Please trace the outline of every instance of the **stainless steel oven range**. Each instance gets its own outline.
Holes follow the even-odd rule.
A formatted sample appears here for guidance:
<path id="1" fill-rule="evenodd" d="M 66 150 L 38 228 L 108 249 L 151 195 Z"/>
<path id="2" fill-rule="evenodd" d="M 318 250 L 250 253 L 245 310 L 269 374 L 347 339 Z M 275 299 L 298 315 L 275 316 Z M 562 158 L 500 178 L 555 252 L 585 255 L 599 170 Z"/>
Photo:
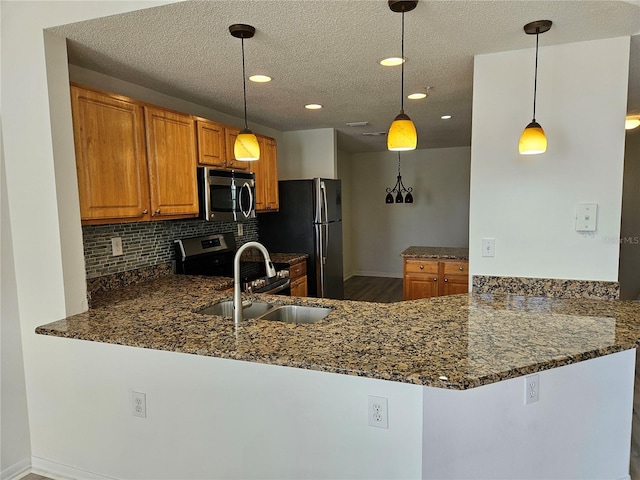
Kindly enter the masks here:
<path id="1" fill-rule="evenodd" d="M 236 250 L 236 243 L 233 233 L 223 233 L 175 240 L 174 245 L 175 249 L 176 273 L 181 274 L 226 277 L 233 278 L 233 262 Z M 241 261 L 241 279 L 243 292 L 290 295 L 290 287 L 289 270 L 285 265 L 275 264 L 277 276 L 268 279 L 264 270 L 264 261 Z"/>

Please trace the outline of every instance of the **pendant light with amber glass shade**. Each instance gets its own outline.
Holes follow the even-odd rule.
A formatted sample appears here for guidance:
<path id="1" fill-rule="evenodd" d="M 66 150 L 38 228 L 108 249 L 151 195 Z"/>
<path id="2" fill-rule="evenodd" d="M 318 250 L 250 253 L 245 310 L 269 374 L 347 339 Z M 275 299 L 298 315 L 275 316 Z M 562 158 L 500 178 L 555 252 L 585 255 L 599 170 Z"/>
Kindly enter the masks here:
<path id="1" fill-rule="evenodd" d="M 394 12 L 402 12 L 402 32 L 401 55 L 402 60 L 401 67 L 401 109 L 400 114 L 396 116 L 389 129 L 387 139 L 388 150 L 393 151 L 402 151 L 415 150 L 417 145 L 417 135 L 415 127 L 409 116 L 405 114 L 404 109 L 404 43 L 404 13 L 412 10 L 416 7 L 418 0 L 389 0 L 388 3 L 390 9 Z"/>
<path id="2" fill-rule="evenodd" d="M 242 40 L 242 63 L 243 85 L 244 113 L 244 127 L 238 134 L 234 144 L 234 159 L 241 161 L 257 161 L 260 157 L 260 148 L 256 135 L 248 128 L 247 119 L 246 80 L 244 44 L 244 39 L 253 37 L 256 29 L 252 26 L 244 24 L 235 24 L 228 27 L 232 36 Z"/>
<path id="3" fill-rule="evenodd" d="M 547 32 L 552 27 L 552 21 L 548 20 L 540 20 L 529 23 L 523 27 L 526 34 L 532 35 L 536 34 L 536 45 L 535 64 L 534 85 L 533 116 L 532 122 L 527 125 L 520 138 L 519 145 L 519 153 L 523 155 L 532 155 L 544 153 L 547 147 L 547 141 L 545 133 L 541 126 L 536 120 L 537 77 L 538 65 L 539 34 Z"/>

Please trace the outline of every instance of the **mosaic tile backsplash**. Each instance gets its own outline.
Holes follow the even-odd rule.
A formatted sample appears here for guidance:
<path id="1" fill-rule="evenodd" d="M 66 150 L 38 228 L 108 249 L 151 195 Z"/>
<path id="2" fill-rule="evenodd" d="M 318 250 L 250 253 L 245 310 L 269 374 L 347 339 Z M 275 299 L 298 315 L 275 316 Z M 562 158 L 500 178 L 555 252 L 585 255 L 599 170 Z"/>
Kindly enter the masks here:
<path id="1" fill-rule="evenodd" d="M 105 225 L 82 226 L 86 275 L 88 279 L 171 262 L 174 260 L 173 240 L 216 233 L 233 232 L 238 246 L 250 241 L 258 241 L 258 226 L 256 218 L 243 223 L 243 236 L 237 237 L 237 223 L 209 222 L 196 219 L 192 220 L 183 220 L 148 222 L 124 223 Z M 111 241 L 115 237 L 122 238 L 123 256 L 113 256 Z"/>

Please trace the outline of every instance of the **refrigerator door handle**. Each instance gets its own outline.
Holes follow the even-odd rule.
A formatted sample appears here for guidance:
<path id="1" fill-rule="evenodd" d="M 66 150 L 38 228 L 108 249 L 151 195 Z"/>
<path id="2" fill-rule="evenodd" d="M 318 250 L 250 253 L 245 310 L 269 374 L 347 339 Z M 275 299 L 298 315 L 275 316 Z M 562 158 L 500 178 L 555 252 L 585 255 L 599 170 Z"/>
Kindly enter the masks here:
<path id="1" fill-rule="evenodd" d="M 322 194 L 322 208 L 320 214 L 320 222 L 325 224 L 328 220 L 327 203 L 327 195 L 326 186 L 323 180 L 320 183 L 320 187 Z M 324 212 L 324 220 L 322 217 L 322 212 Z"/>
<path id="2" fill-rule="evenodd" d="M 318 298 L 324 298 L 324 275 L 325 277 L 324 267 L 325 257 L 323 228 L 326 231 L 327 225 L 320 223 L 315 224 L 316 234 L 316 240 L 317 244 L 316 249 L 316 269 L 317 291 L 316 293 Z"/>

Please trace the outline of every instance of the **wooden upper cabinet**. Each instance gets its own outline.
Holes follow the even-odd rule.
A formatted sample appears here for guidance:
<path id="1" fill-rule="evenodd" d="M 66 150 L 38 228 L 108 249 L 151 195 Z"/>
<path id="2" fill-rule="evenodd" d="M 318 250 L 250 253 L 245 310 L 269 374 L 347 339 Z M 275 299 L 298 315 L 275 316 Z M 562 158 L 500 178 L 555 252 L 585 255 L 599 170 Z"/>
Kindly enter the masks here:
<path id="1" fill-rule="evenodd" d="M 240 129 L 231 127 L 225 127 L 225 134 L 226 156 L 226 168 L 229 169 L 244 171 L 249 171 L 251 162 L 241 161 L 235 159 L 234 150 L 234 146 L 236 138 L 240 131 Z"/>
<path id="2" fill-rule="evenodd" d="M 198 195 L 196 173 L 196 139 L 195 122 L 192 116 L 178 113 L 150 106 L 144 106 L 145 117 L 147 150 L 151 199 L 151 216 L 157 219 L 165 217 L 181 218 L 194 217 L 198 216 Z"/>
<path id="3" fill-rule="evenodd" d="M 207 120 L 199 119 L 196 121 L 197 127 L 198 165 L 207 166 L 218 168 L 226 168 L 225 130 L 224 126 Z"/>
<path id="4" fill-rule="evenodd" d="M 255 162 L 251 162 L 251 166 L 255 174 L 256 188 L 256 210 L 262 212 L 277 211 L 279 208 L 278 185 L 277 156 L 277 146 L 275 140 L 271 138 L 258 135 L 258 139 L 260 146 L 260 159 Z"/>
<path id="5" fill-rule="evenodd" d="M 143 111 L 141 105 L 125 97 L 94 91 L 71 85 L 71 99 L 81 217 L 84 224 L 103 223 L 117 219 L 121 221 L 140 221 L 149 219 L 149 189 L 145 148 Z"/>

